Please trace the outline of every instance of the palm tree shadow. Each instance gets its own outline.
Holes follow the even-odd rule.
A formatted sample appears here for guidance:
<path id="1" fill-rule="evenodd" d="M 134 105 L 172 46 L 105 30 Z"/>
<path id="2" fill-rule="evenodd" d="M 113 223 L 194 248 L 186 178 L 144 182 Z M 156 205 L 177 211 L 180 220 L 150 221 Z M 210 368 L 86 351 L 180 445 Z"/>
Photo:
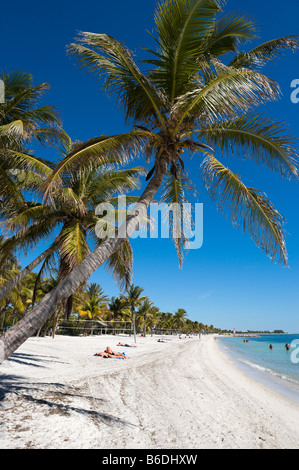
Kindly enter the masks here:
<path id="1" fill-rule="evenodd" d="M 13 354 L 5 360 L 8 362 L 12 362 L 20 364 L 29 365 L 35 367 L 42 367 L 40 368 L 46 367 L 47 363 L 56 363 L 65 364 L 65 362 L 56 360 L 54 360 L 58 358 L 55 356 L 41 355 L 33 354 L 17 353 L 13 353 Z"/>
<path id="2" fill-rule="evenodd" d="M 13 393 L 24 400 L 35 404 L 48 407 L 50 413 L 67 416 L 74 412 L 82 416 L 90 417 L 97 423 L 103 422 L 107 424 L 135 427 L 136 426 L 115 416 L 93 409 L 88 409 L 65 403 L 66 399 L 79 398 L 91 402 L 93 406 L 103 404 L 106 400 L 87 395 L 81 393 L 77 393 L 77 389 L 58 383 L 46 383 L 40 382 L 32 384 L 28 382 L 23 381 L 21 376 L 3 375 L 0 379 L 0 406 L 8 394 Z M 36 392 L 40 392 L 44 391 L 44 398 L 39 398 L 32 396 Z"/>

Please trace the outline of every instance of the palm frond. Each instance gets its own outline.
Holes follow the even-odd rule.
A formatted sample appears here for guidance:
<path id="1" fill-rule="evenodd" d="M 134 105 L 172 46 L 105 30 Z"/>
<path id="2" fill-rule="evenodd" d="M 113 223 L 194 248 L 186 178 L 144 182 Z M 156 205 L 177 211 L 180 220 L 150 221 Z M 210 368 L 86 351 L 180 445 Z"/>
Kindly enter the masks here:
<path id="1" fill-rule="evenodd" d="M 13 203 L 19 206 L 23 206 L 25 202 L 24 197 L 19 187 L 15 183 L 7 171 L 6 172 L 0 164 L 0 197 L 2 203 L 11 204 Z"/>
<path id="2" fill-rule="evenodd" d="M 99 177 L 93 180 L 92 185 L 89 185 L 88 190 L 84 196 L 84 200 L 94 205 L 98 204 L 101 201 L 108 200 L 115 195 L 140 188 L 140 176 L 146 174 L 146 169 L 142 167 L 137 167 L 118 171 L 112 169 L 99 175 Z"/>
<path id="3" fill-rule="evenodd" d="M 272 61 L 276 58 L 280 56 L 284 51 L 288 50 L 295 51 L 298 49 L 299 41 L 299 35 L 293 35 L 279 38 L 268 41 L 247 52 L 243 51 L 236 55 L 229 65 L 236 68 L 253 67 L 263 67 L 267 62 Z"/>
<path id="4" fill-rule="evenodd" d="M 203 53 L 204 49 L 203 45 L 207 36 L 211 35 L 214 28 L 216 15 L 221 11 L 221 5 L 223 2 L 219 0 L 166 0 L 157 5 L 154 18 L 158 35 L 159 52 L 158 56 L 160 60 L 156 62 L 157 68 L 154 74 L 151 74 L 152 79 L 159 87 L 165 90 L 171 104 L 176 97 L 184 93 L 186 84 L 197 68 L 196 60 Z"/>
<path id="5" fill-rule="evenodd" d="M 71 220 L 63 227 L 58 236 L 60 253 L 60 277 L 63 278 L 79 265 L 90 252 L 87 242 L 85 232 L 83 227 L 79 220 Z"/>
<path id="6" fill-rule="evenodd" d="M 24 128 L 22 120 L 18 119 L 2 125 L 0 127 L 0 137 L 4 136 L 11 137 L 18 140 L 22 138 L 24 134 Z"/>
<path id="7" fill-rule="evenodd" d="M 161 125 L 164 126 L 165 120 L 160 110 L 166 105 L 165 98 L 153 85 L 139 69 L 132 58 L 132 53 L 120 42 L 110 36 L 103 34 L 98 34 L 87 32 L 81 32 L 78 38 L 78 43 L 69 45 L 69 52 L 76 56 L 80 65 L 87 68 L 89 72 L 98 74 L 100 78 L 106 77 L 104 85 L 104 90 L 117 94 L 117 99 L 124 109 L 126 114 L 126 119 L 131 118 L 138 120 L 147 118 L 154 113 L 159 120 Z M 86 47 L 86 44 L 94 48 Z"/>
<path id="8" fill-rule="evenodd" d="M 1 105 L 1 114 L 5 116 L 5 120 L 9 119 L 14 120 L 14 116 L 19 116 L 24 114 L 24 113 L 32 111 L 32 106 L 36 104 L 43 94 L 49 89 L 49 85 L 47 83 L 43 83 L 36 86 L 24 87 L 17 88 L 14 92 L 11 89 L 9 83 L 7 85 L 7 80 L 5 75 L 3 75 L 3 80 L 5 85 L 5 89 L 6 103 Z M 57 118 L 55 115 L 55 121 Z"/>
<path id="9" fill-rule="evenodd" d="M 112 256 L 106 261 L 105 266 L 108 273 L 111 274 L 118 286 L 122 290 L 127 290 L 132 282 L 133 270 L 133 251 L 129 240 L 126 240 L 121 246 L 118 251 L 112 254 Z"/>
<path id="10" fill-rule="evenodd" d="M 170 170 L 166 176 L 163 183 L 160 201 L 167 204 L 167 213 L 163 215 L 169 218 L 171 235 L 175 245 L 179 261 L 179 266 L 182 267 L 184 255 L 188 248 L 189 243 L 188 234 L 193 226 L 192 211 L 187 209 L 190 204 L 186 196 L 191 195 L 196 196 L 196 189 L 187 175 L 183 170 L 178 169 L 175 176 Z"/>
<path id="11" fill-rule="evenodd" d="M 245 15 L 241 15 L 234 13 L 226 13 L 216 21 L 214 29 L 211 35 L 207 36 L 205 46 L 205 52 L 206 50 L 211 57 L 218 57 L 231 52 L 237 52 L 238 46 L 256 37 L 256 27 L 253 21 Z"/>
<path id="12" fill-rule="evenodd" d="M 280 122 L 276 122 L 258 114 L 256 115 L 246 115 L 229 121 L 213 124 L 198 131 L 199 137 L 209 144 L 220 148 L 224 156 L 228 156 L 232 150 L 232 155 L 242 159 L 250 159 L 262 164 L 286 178 L 294 177 L 298 177 L 298 153 L 294 145 L 294 138 L 286 134 L 285 126 Z"/>
<path id="13" fill-rule="evenodd" d="M 176 131 L 180 126 L 185 118 L 207 120 L 208 122 L 219 121 L 219 119 L 226 119 L 241 114 L 265 102 L 277 99 L 280 92 L 278 84 L 262 74 L 245 69 L 237 69 L 225 66 L 218 61 L 214 61 L 215 72 L 211 72 L 211 77 L 206 84 L 199 84 L 196 89 L 179 98 L 174 106 L 173 106 L 170 119 L 176 123 Z"/>
<path id="14" fill-rule="evenodd" d="M 43 188 L 46 196 L 51 196 L 51 192 L 54 187 L 60 184 L 62 175 L 70 171 L 75 171 L 90 165 L 91 162 L 103 165 L 109 164 L 112 158 L 114 162 L 117 162 L 122 165 L 128 162 L 130 155 L 139 153 L 145 139 L 152 135 L 151 133 L 139 130 L 132 130 L 131 132 L 107 137 L 104 136 L 92 139 L 78 146 L 63 159 L 55 168 L 52 173 L 46 181 Z"/>
<path id="15" fill-rule="evenodd" d="M 0 164 L 8 170 L 26 170 L 33 171 L 40 175 L 48 176 L 52 173 L 51 162 L 42 159 L 26 153 L 7 148 L 3 149 L 0 148 Z"/>
<path id="16" fill-rule="evenodd" d="M 31 138 L 37 140 L 43 147 L 52 146 L 58 148 L 62 146 L 68 145 L 69 138 L 63 130 L 60 128 L 51 127 L 53 128 L 39 128 L 32 130 L 31 134 Z"/>

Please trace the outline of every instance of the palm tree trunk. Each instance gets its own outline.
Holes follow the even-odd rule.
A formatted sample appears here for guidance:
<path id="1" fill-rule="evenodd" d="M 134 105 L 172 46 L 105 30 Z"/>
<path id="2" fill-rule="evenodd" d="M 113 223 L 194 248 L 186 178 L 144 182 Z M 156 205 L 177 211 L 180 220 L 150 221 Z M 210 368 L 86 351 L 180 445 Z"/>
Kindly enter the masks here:
<path id="1" fill-rule="evenodd" d="M 72 312 L 73 304 L 73 295 L 70 295 L 66 300 L 65 298 L 64 307 L 64 321 L 69 322 L 70 316 Z"/>
<path id="2" fill-rule="evenodd" d="M 136 344 L 136 323 L 135 312 L 133 312 L 132 319 L 133 325 L 133 329 L 134 341 Z"/>
<path id="3" fill-rule="evenodd" d="M 167 171 L 169 162 L 169 156 L 165 153 L 160 158 L 156 165 L 156 170 L 155 174 L 146 187 L 138 202 L 138 210 L 133 214 L 127 217 L 125 224 L 114 238 L 109 238 L 102 243 L 98 248 L 84 259 L 81 264 L 63 279 L 59 283 L 56 287 L 41 300 L 36 307 L 31 310 L 30 314 L 20 320 L 15 327 L 10 328 L 4 339 L 0 341 L 0 351 L 4 350 L 0 357 L 2 361 L 8 357 L 36 331 L 40 328 L 56 309 L 59 303 L 68 297 L 98 269 L 111 255 L 117 251 L 124 242 L 137 228 L 142 219 L 144 213 L 148 208 L 160 186 Z"/>
<path id="4" fill-rule="evenodd" d="M 56 246 L 51 245 L 53 246 L 50 247 L 40 255 L 26 267 L 16 276 L 12 279 L 1 289 L 0 294 L 0 301 L 15 287 L 36 267 L 41 263 L 44 259 L 55 251 L 56 247 Z"/>
<path id="5" fill-rule="evenodd" d="M 53 320 L 53 324 L 52 339 L 54 339 L 56 330 L 57 323 L 57 319 L 59 315 L 59 309 L 57 309 L 54 314 Z"/>

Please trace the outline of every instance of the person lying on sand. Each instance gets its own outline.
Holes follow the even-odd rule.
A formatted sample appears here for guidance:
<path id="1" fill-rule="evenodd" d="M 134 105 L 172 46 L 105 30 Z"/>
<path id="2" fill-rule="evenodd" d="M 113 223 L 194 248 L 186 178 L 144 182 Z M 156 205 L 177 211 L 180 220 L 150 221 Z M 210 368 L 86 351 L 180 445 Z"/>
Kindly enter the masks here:
<path id="1" fill-rule="evenodd" d="M 98 356 L 106 358 L 125 359 L 129 358 L 128 357 L 124 355 L 120 354 L 121 355 L 114 354 L 110 354 L 105 351 L 106 352 L 100 352 L 95 354 L 95 356 Z"/>
<path id="2" fill-rule="evenodd" d="M 110 355 L 114 357 L 125 358 L 126 358 L 125 353 L 117 352 L 112 351 L 112 350 L 108 345 L 104 352 L 109 354 Z"/>
<path id="3" fill-rule="evenodd" d="M 136 345 L 132 345 L 124 343 L 120 343 L 120 342 L 116 345 L 120 346 L 131 347 L 138 347 Z"/>
<path id="4" fill-rule="evenodd" d="M 164 344 L 165 341 L 161 339 L 158 339 L 157 342 L 163 342 Z"/>
<path id="5" fill-rule="evenodd" d="M 108 353 L 104 352 L 98 352 L 100 353 L 96 353 L 95 356 L 100 356 L 106 358 L 110 357 L 109 356 Z"/>

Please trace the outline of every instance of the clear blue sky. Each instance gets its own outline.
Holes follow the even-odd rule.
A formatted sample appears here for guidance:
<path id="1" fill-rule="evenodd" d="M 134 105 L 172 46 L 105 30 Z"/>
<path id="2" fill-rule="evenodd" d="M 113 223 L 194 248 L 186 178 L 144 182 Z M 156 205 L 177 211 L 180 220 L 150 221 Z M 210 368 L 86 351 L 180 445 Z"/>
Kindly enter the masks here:
<path id="1" fill-rule="evenodd" d="M 173 311 L 180 307 L 187 309 L 189 318 L 222 328 L 251 329 L 283 329 L 290 332 L 299 332 L 298 312 L 299 308 L 299 226 L 298 211 L 299 182 L 284 181 L 277 175 L 253 163 L 227 160 L 227 164 L 248 185 L 264 191 L 276 207 L 287 219 L 287 244 L 290 268 L 286 269 L 274 264 L 258 249 L 250 238 L 232 227 L 210 202 L 199 179 L 199 163 L 193 160 L 188 169 L 199 190 L 199 202 L 204 203 L 204 243 L 201 249 L 190 251 L 185 260 L 183 269 L 179 269 L 174 246 L 170 240 L 134 240 L 134 283 L 144 287 L 144 291 L 162 311 Z M 14 0 L 1 6 L 2 25 L 0 30 L 1 44 L 1 68 L 7 71 L 25 70 L 33 74 L 36 83 L 47 82 L 52 86 L 45 102 L 55 105 L 61 113 L 65 129 L 73 140 L 85 140 L 100 134 L 120 133 L 125 130 L 122 113 L 114 107 L 114 102 L 100 93 L 98 85 L 93 77 L 85 75 L 66 54 L 66 45 L 73 41 L 77 31 L 89 31 L 109 34 L 122 41 L 136 54 L 136 59 L 143 57 L 139 47 L 154 45 L 146 30 L 152 31 L 155 0 L 133 0 L 108 2 L 91 0 L 81 2 L 67 0 L 47 2 Z M 291 0 L 284 5 L 276 0 L 229 0 L 226 9 L 247 13 L 256 20 L 260 33 L 259 43 L 278 37 L 299 33 L 298 15 L 299 11 L 298 0 Z M 265 72 L 280 84 L 283 95 L 280 101 L 263 108 L 267 115 L 287 122 L 292 134 L 299 136 L 298 122 L 299 106 L 292 103 L 290 99 L 292 80 L 299 79 L 299 52 L 293 54 L 289 52 L 273 65 L 267 67 Z M 112 280 L 101 267 L 91 279 L 101 284 L 109 296 L 118 295 L 119 291 Z M 55 159 L 54 154 L 44 150 L 42 156 Z M 34 253 L 26 259 L 33 259 Z"/>

